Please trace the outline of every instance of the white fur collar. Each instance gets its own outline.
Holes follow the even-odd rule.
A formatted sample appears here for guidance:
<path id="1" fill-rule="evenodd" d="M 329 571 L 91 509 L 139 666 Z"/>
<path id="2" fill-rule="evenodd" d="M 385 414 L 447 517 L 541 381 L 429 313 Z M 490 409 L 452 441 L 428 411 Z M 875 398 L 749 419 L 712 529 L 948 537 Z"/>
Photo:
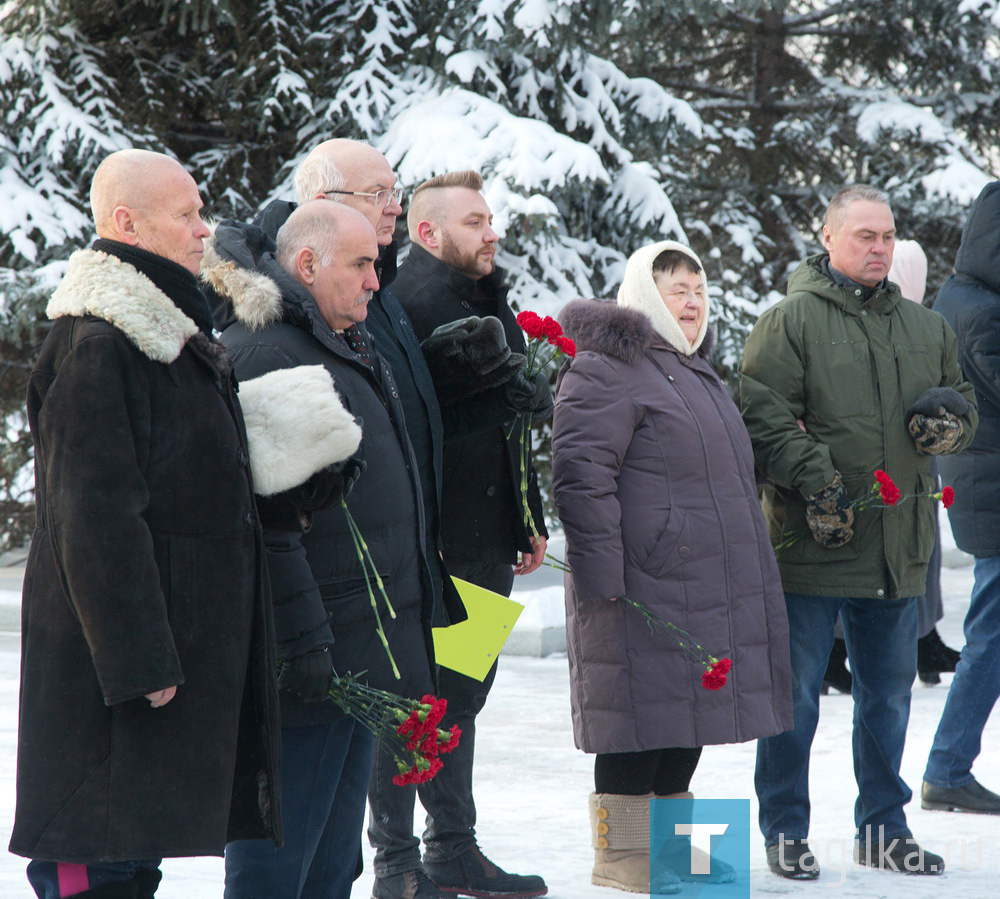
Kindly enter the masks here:
<path id="1" fill-rule="evenodd" d="M 50 299 L 46 312 L 49 318 L 90 315 L 100 318 L 117 328 L 146 356 L 155 361 L 168 364 L 178 358 L 188 340 L 199 331 L 197 325 L 145 276 L 132 266 L 111 255 L 88 249 L 75 251 L 69 261 L 65 277 Z"/>
<path id="2" fill-rule="evenodd" d="M 707 332 L 710 308 L 707 280 L 704 269 L 697 255 L 687 247 L 674 241 L 662 241 L 642 248 L 631 255 L 627 263 L 624 279 L 617 296 L 617 302 L 619 306 L 638 310 L 649 317 L 655 330 L 672 347 L 685 356 L 692 356 L 701 344 Z M 704 314 L 698 334 L 693 342 L 689 342 L 671 313 L 667 308 L 653 280 L 652 265 L 656 257 L 667 249 L 687 254 L 700 268 L 704 297 Z"/>
<path id="3" fill-rule="evenodd" d="M 219 253 L 216 234 L 217 222 L 207 222 L 212 234 L 204 241 L 204 253 L 199 278 L 232 304 L 236 318 L 254 332 L 282 318 L 282 299 L 280 287 L 267 275 L 243 268 Z"/>

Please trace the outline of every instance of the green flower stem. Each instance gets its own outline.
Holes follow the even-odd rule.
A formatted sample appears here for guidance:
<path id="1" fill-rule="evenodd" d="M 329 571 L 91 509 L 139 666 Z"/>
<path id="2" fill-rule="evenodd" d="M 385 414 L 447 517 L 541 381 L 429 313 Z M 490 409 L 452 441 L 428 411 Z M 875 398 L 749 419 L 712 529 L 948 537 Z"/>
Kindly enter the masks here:
<path id="1" fill-rule="evenodd" d="M 385 592 L 384 587 L 361 535 L 344 499 L 341 499 L 340 504 L 345 514 L 349 529 L 362 570 L 376 623 L 376 631 L 388 658 L 394 677 L 399 680 L 401 676 L 387 639 L 378 610 L 377 605 L 368 570 L 369 564 L 375 574 L 378 586 L 392 617 L 395 618 L 395 614 Z"/>
<path id="2" fill-rule="evenodd" d="M 640 603 L 626 596 L 619 598 L 637 609 L 646 619 L 651 629 L 660 629 L 666 631 L 677 644 L 684 651 L 708 670 L 719 660 L 713 656 L 701 645 L 697 643 L 687 631 L 668 621 L 661 618 Z"/>
<path id="3" fill-rule="evenodd" d="M 522 417 L 522 423 L 520 443 L 520 489 L 523 509 L 524 523 L 536 541 L 540 540 L 540 535 L 534 522 L 528 499 L 528 467 L 530 463 L 529 449 L 530 431 L 530 416 L 526 415 Z"/>

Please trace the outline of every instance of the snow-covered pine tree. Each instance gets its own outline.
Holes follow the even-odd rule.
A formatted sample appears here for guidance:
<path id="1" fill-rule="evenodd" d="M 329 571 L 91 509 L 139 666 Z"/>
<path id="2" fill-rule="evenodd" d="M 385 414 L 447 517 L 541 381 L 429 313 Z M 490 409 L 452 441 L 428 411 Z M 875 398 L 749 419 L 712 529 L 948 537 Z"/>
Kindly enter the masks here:
<path id="1" fill-rule="evenodd" d="M 610 48 L 626 72 L 647 75 L 691 104 L 704 121 L 704 136 L 680 170 L 658 165 L 695 248 L 712 257 L 710 277 L 726 291 L 720 308 L 723 357 L 731 364 L 738 356 L 746 329 L 764 304 L 780 297 L 789 269 L 816 248 L 822 212 L 831 194 L 846 182 L 867 181 L 891 192 L 900 236 L 919 239 L 931 259 L 929 290 L 933 292 L 952 266 L 967 203 L 997 170 L 996 148 L 999 62 L 996 2 L 926 0 L 830 2 L 822 0 L 685 0 L 669 4 L 624 4 Z"/>

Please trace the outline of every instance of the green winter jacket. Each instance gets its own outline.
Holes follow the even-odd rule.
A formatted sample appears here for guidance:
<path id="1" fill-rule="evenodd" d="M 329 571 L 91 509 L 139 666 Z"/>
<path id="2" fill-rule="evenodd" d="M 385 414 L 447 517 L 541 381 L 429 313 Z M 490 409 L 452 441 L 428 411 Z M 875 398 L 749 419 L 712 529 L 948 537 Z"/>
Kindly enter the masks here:
<path id="1" fill-rule="evenodd" d="M 887 471 L 904 495 L 935 491 L 929 456 L 918 454 L 906 428 L 905 412 L 918 396 L 932 387 L 951 386 L 975 405 L 974 389 L 963 378 L 957 362 L 956 337 L 941 316 L 919 304 L 904 301 L 895 283 L 877 291 L 864 303 L 861 292 L 838 287 L 820 268 L 827 254 L 807 258 L 790 277 L 787 297 L 763 313 L 748 338 L 740 367 L 740 406 L 753 443 L 757 470 L 771 483 L 764 488 L 763 504 L 772 542 L 792 530 L 805 529 L 805 537 L 778 555 L 784 590 L 805 595 L 894 598 L 922 595 L 934 539 L 936 501 L 906 498 L 897 507 L 873 507 L 856 514 L 853 539 L 843 547 L 828 550 L 814 541 L 806 528 L 804 497 L 826 486 L 839 470 L 852 500 L 869 492 L 876 468 Z M 974 409 L 962 418 L 964 429 L 957 452 L 971 441 L 979 417 Z"/>

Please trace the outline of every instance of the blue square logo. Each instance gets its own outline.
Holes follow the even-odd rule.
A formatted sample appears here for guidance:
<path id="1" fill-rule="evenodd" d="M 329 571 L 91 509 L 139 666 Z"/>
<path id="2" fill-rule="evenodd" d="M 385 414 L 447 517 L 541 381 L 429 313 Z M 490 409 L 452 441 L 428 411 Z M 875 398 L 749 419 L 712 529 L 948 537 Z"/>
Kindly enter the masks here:
<path id="1" fill-rule="evenodd" d="M 706 799 L 653 797 L 650 806 L 650 858 L 651 896 L 673 894 L 702 899 L 739 899 L 753 895 L 749 882 L 751 833 L 753 828 L 751 801 L 747 799 Z"/>

